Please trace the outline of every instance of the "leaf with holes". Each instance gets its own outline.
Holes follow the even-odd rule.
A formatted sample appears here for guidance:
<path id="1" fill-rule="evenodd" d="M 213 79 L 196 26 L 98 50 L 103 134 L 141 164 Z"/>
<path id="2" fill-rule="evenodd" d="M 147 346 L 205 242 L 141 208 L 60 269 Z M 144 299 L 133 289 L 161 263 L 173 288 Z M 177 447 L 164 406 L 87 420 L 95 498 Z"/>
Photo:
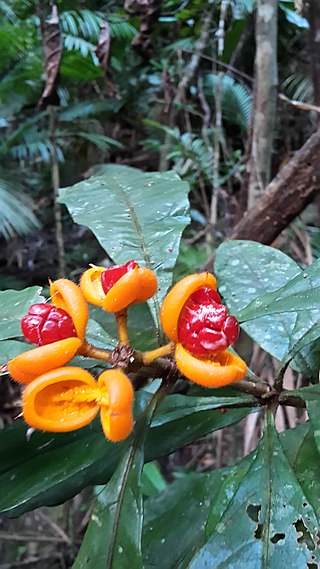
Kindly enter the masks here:
<path id="1" fill-rule="evenodd" d="M 125 166 L 108 165 L 98 167 L 92 177 L 71 187 L 60 190 L 60 202 L 67 206 L 74 221 L 90 228 L 106 251 L 116 263 L 121 264 L 133 259 L 142 266 L 154 270 L 158 278 L 159 288 L 157 295 L 150 302 L 155 319 L 160 304 L 172 282 L 172 273 L 178 256 L 180 240 L 182 232 L 189 222 L 189 203 L 187 197 L 189 190 L 188 184 L 182 181 L 175 172 L 143 172 L 137 169 Z"/>
<path id="2" fill-rule="evenodd" d="M 146 569 L 153 569 L 155 559 L 161 559 L 161 569 L 203 569 L 203 567 L 249 569 L 278 569 L 283 566 L 304 567 L 320 560 L 320 552 L 317 547 L 319 524 L 319 475 L 316 468 L 311 469 L 311 478 L 306 472 L 310 458 L 316 452 L 313 438 L 307 425 L 291 430 L 283 436 L 277 434 L 274 428 L 271 415 L 269 414 L 264 435 L 257 449 L 235 466 L 215 471 L 209 474 L 191 476 L 173 484 L 159 496 L 153 497 L 146 501 L 146 511 L 143 538 L 143 550 Z M 284 451 L 287 445 L 290 449 L 287 457 Z"/>
<path id="3" fill-rule="evenodd" d="M 289 312 L 287 293 L 294 290 L 299 282 L 302 288 L 314 285 L 315 279 L 320 280 L 320 272 L 316 267 L 309 279 L 302 276 L 310 271 L 311 267 L 302 273 L 298 265 L 289 257 L 277 249 L 249 241 L 231 241 L 222 244 L 218 249 L 215 264 L 215 272 L 218 279 L 219 290 L 233 313 L 242 323 L 242 327 L 264 350 L 285 363 L 296 356 L 291 365 L 295 370 L 315 374 L 318 368 L 319 358 L 315 346 L 306 346 L 318 337 L 315 328 L 320 331 L 319 324 L 320 310 L 308 309 L 307 304 L 304 310 L 300 310 L 296 296 Z M 274 306 L 274 300 L 278 295 L 282 300 L 282 305 L 278 304 L 278 310 Z M 295 347 L 299 341 L 299 354 Z M 292 310 L 296 305 L 296 311 Z"/>

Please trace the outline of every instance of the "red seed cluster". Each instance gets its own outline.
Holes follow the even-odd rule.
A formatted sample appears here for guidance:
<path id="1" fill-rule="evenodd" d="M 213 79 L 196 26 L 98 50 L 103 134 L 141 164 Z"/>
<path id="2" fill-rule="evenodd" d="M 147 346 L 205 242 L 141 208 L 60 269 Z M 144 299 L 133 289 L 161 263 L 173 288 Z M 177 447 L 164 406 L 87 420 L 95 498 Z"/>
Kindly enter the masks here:
<path id="1" fill-rule="evenodd" d="M 73 321 L 69 314 L 64 310 L 48 304 L 35 304 L 30 307 L 26 316 L 22 318 L 21 323 L 22 332 L 25 338 L 29 341 L 40 346 L 48 344 L 71 337 L 77 337 L 77 335 Z"/>
<path id="2" fill-rule="evenodd" d="M 126 263 L 122 265 L 115 265 L 105 270 L 101 275 L 101 283 L 105 294 L 107 294 L 109 291 L 121 277 L 138 266 L 134 260 L 131 260 Z"/>
<path id="3" fill-rule="evenodd" d="M 209 357 L 218 353 L 226 349 L 235 342 L 239 334 L 239 326 L 235 317 L 228 315 L 228 309 L 222 304 L 219 294 L 208 287 L 201 287 L 190 296 L 181 313 L 179 321 L 179 342 L 192 354 L 199 357 Z"/>

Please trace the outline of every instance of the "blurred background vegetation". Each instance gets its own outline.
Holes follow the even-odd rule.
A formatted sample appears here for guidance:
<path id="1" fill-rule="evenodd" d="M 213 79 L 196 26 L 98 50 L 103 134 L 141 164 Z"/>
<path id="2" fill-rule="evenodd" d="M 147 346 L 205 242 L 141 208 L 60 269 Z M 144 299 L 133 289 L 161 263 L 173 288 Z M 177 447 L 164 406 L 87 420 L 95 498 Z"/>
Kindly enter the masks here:
<path id="1" fill-rule="evenodd" d="M 174 169 L 189 182 L 192 224 L 184 236 L 176 272 L 176 279 L 203 267 L 221 241 L 228 237 L 246 209 L 251 186 L 250 169 L 256 105 L 257 3 L 253 0 L 134 0 L 80 1 L 0 0 L 0 7 L 0 241 L 0 290 L 47 283 L 47 279 L 63 275 L 75 280 L 90 262 L 102 263 L 106 255 L 88 229 L 73 224 L 66 209 L 58 203 L 58 188 L 71 185 L 90 176 L 93 167 L 99 163 L 125 164 L 148 171 Z M 314 37 L 320 30 L 320 9 L 317 1 L 270 0 L 278 9 L 273 51 L 275 105 L 270 110 L 269 171 L 263 181 L 264 187 L 317 129 L 320 106 L 320 52 L 314 48 Z M 0 521 L 0 534 L 10 546 L 0 546 L 0 569 L 20 567 L 70 567 L 90 514 L 91 490 L 60 507 L 30 514 L 18 524 Z M 237 427 L 222 431 L 165 459 L 161 465 L 164 478 L 157 465 L 148 466 L 144 474 L 145 494 L 159 491 L 171 480 L 194 470 L 203 471 L 229 464 L 237 458 L 254 446 L 258 435 L 254 417 L 249 420 L 244 433 Z M 279 236 L 279 245 L 304 267 L 320 256 L 320 235 L 317 206 L 315 202 Z M 261 371 L 266 357 L 254 348 L 255 369 Z M 280 417 L 285 426 L 296 424 L 297 416 Z M 39 541 L 39 527 L 47 535 L 46 543 Z M 6 384 L 5 398 L 12 400 L 7 391 L 14 388 Z"/>
<path id="2" fill-rule="evenodd" d="M 55 186 L 66 186 L 85 178 L 96 163 L 107 162 L 123 163 L 146 170 L 173 168 L 190 183 L 193 223 L 183 244 L 177 276 L 198 269 L 212 253 L 217 243 L 225 237 L 242 214 L 253 92 L 255 48 L 255 0 L 192 1 L 81 1 L 76 3 L 63 0 L 56 3 L 24 0 L 0 2 L 0 47 L 1 51 L 0 100 L 1 143 L 0 148 L 0 288 L 19 288 L 32 284 L 42 284 L 62 272 L 73 279 L 89 263 L 104 256 L 97 243 L 84 228 L 73 226 L 66 211 L 57 204 Z M 308 7 L 286 0 L 280 0 L 278 15 L 278 80 L 280 93 L 289 99 L 309 104 L 314 103 Z M 318 114 L 310 110 L 302 110 L 279 98 L 272 144 L 271 175 L 275 173 L 303 143 L 315 128 Z M 51 21 L 58 32 L 53 74 L 44 51 L 51 46 L 46 37 Z M 314 255 L 319 251 L 319 235 L 311 219 L 310 238 L 314 244 Z"/>

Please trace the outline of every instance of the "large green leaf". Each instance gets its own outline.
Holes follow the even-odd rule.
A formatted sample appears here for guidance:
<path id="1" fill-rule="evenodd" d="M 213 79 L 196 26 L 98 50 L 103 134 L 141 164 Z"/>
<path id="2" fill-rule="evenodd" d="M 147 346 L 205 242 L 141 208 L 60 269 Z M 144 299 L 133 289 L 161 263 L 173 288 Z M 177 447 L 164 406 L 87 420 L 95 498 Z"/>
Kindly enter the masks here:
<path id="1" fill-rule="evenodd" d="M 219 289 L 234 315 L 243 323 L 242 327 L 264 350 L 285 363 L 298 353 L 295 347 L 299 340 L 299 351 L 316 337 L 315 329 L 318 325 L 320 315 L 319 302 L 317 310 L 311 310 L 307 304 L 302 312 L 297 304 L 295 311 L 287 311 L 287 293 L 288 289 L 296 291 L 298 286 L 308 287 L 307 283 L 314 282 L 315 276 L 320 281 L 320 273 L 318 268 L 309 279 L 304 276 L 310 268 L 302 273 L 299 267 L 294 261 L 279 250 L 255 242 L 245 241 L 231 241 L 222 244 L 218 249 L 215 264 L 215 271 L 218 279 Z M 315 373 L 319 361 L 312 348 L 307 347 L 298 354 L 292 363 L 292 367 L 298 371 Z M 276 309 L 274 302 L 279 294 L 283 304 Z M 302 292 L 301 296 L 308 296 Z"/>
<path id="2" fill-rule="evenodd" d="M 298 396 L 305 401 L 309 417 L 313 428 L 314 436 L 320 454 L 320 384 L 317 384 L 292 391 L 292 395 Z"/>
<path id="3" fill-rule="evenodd" d="M 172 282 L 172 274 L 178 254 L 181 235 L 189 220 L 188 210 L 189 206 L 187 196 L 189 189 L 188 184 L 182 181 L 175 172 L 145 172 L 125 166 L 109 165 L 99 167 L 92 177 L 71 187 L 60 190 L 60 202 L 67 206 L 75 222 L 90 227 L 102 246 L 116 263 L 122 263 L 134 258 L 138 263 L 155 271 L 159 284 L 159 290 L 152 306 L 154 315 Z"/>
<path id="4" fill-rule="evenodd" d="M 143 545 L 146 569 L 154 568 L 154 559 L 161 559 L 161 569 L 202 569 L 206 567 L 238 569 L 281 569 L 288 566 L 304 567 L 320 558 L 320 553 L 317 549 L 317 533 L 319 525 L 319 471 L 316 467 L 317 453 L 311 431 L 306 424 L 279 437 L 269 419 L 264 436 L 256 451 L 235 466 L 181 480 L 173 484 L 159 496 L 147 499 Z M 307 472 L 313 454 L 310 476 Z M 288 457 L 284 450 L 289 447 Z"/>
<path id="5" fill-rule="evenodd" d="M 160 390 L 151 400 L 148 405 L 147 412 L 140 418 L 131 444 L 106 487 L 102 489 L 98 496 L 80 551 L 72 569 L 126 569 L 129 565 L 133 569 L 142 569 L 141 542 L 143 515 L 143 508 L 141 486 L 141 478 L 144 461 L 144 444 L 146 432 L 157 403 L 157 399 L 160 395 Z"/>
<path id="6" fill-rule="evenodd" d="M 78 431 L 63 434 L 45 433 L 37 431 L 27 438 L 27 425 L 21 421 L 0 431 L 0 512 L 14 516 L 44 504 L 51 505 L 59 503 L 69 498 L 89 484 L 105 484 L 113 473 L 125 448 L 130 444 L 130 440 L 115 445 L 106 441 L 101 431 L 100 421 L 96 420 L 90 425 Z M 251 411 L 247 408 L 222 410 L 205 410 L 200 406 L 198 411 L 197 398 L 193 398 L 194 404 L 194 413 L 190 414 L 190 410 L 184 400 L 180 401 L 181 407 L 181 418 L 177 414 L 172 418 L 171 396 L 168 396 L 158 410 L 147 434 L 145 454 L 147 461 L 151 461 L 209 433 L 239 421 Z M 136 417 L 142 413 L 151 395 L 143 391 L 136 394 Z M 221 406 L 225 407 L 226 401 L 221 400 Z"/>
<path id="7" fill-rule="evenodd" d="M 269 293 L 251 303 L 242 310 L 239 315 L 239 319 L 243 322 L 257 318 L 266 314 L 278 314 L 292 312 L 311 310 L 313 309 L 319 311 L 320 277 L 320 259 L 319 259 L 304 270 L 299 270 L 298 274 L 290 280 L 280 288 Z"/>
<path id="8" fill-rule="evenodd" d="M 26 315 L 30 306 L 35 303 L 39 303 L 44 301 L 44 298 L 40 296 L 42 289 L 43 288 L 34 286 L 25 289 L 21 291 L 9 290 L 0 292 L 0 312 L 1 316 L 0 323 L 0 340 L 22 336 L 20 322 L 22 317 Z"/>

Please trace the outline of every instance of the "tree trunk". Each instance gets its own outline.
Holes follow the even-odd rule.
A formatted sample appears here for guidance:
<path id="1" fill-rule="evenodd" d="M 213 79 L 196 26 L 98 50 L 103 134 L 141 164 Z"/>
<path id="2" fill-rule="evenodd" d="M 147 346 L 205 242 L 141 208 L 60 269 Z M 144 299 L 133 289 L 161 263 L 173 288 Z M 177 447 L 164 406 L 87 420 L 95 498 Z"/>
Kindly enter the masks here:
<path id="1" fill-rule="evenodd" d="M 252 133 L 251 150 L 248 165 L 249 175 L 248 198 L 248 208 L 252 208 L 263 192 L 270 179 L 273 136 L 275 117 L 278 79 L 277 60 L 277 18 L 278 0 L 258 0 L 257 5 L 255 34 L 256 42 L 255 71 L 254 105 L 252 115 Z"/>
<path id="2" fill-rule="evenodd" d="M 240 222 L 235 227 L 230 239 L 248 239 L 270 245 L 274 240 L 289 224 L 293 219 L 301 213 L 308 203 L 319 193 L 320 183 L 320 130 L 309 138 L 304 145 L 280 171 L 268 186 L 267 190 L 253 208 L 247 212 Z"/>

